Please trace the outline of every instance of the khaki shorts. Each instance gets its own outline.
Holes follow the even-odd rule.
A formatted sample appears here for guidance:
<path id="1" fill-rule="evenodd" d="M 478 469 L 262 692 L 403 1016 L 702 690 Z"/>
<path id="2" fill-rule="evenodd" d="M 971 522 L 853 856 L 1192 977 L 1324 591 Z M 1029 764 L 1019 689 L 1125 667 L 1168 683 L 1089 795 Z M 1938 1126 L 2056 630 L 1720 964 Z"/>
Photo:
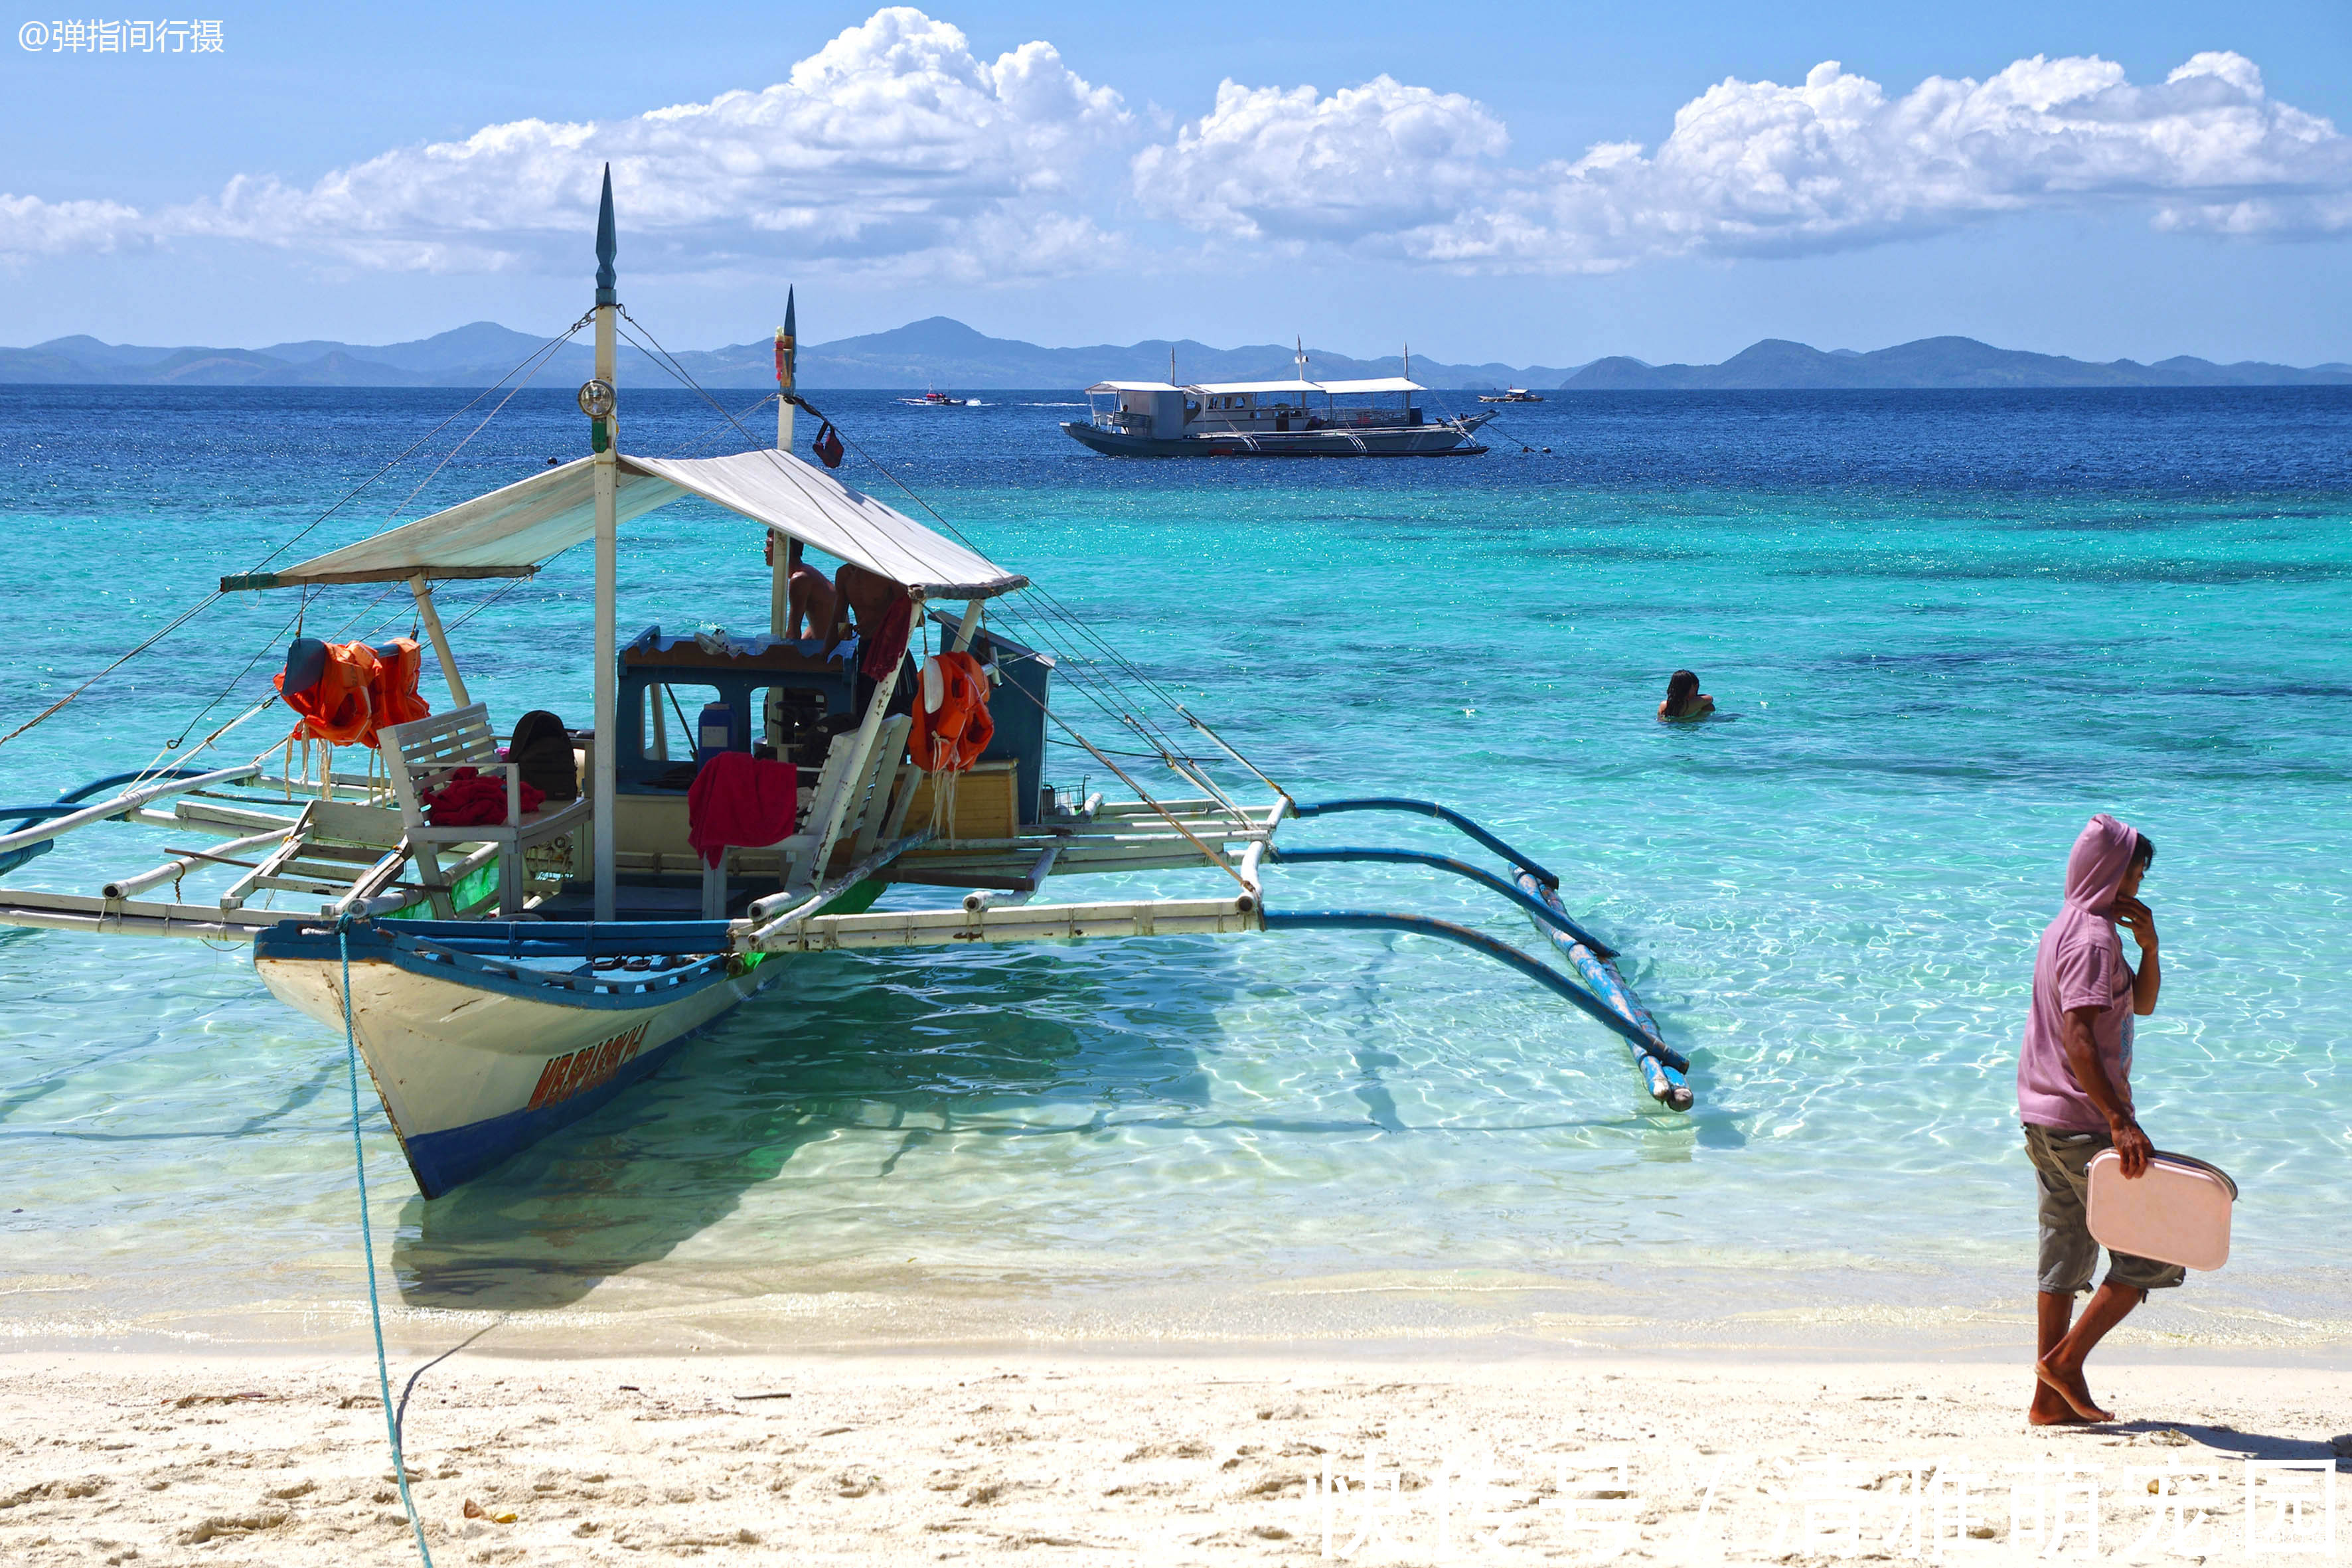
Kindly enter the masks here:
<path id="1" fill-rule="evenodd" d="M 2040 1187 L 2039 1289 L 2045 1293 L 2074 1294 L 2089 1289 L 2100 1248 L 2086 1227 L 2087 1165 L 2095 1154 L 2112 1146 L 2112 1138 L 2104 1131 L 2073 1131 L 2024 1124 L 2026 1148 L 2035 1168 Z M 2179 1286 L 2186 1277 L 2182 1267 L 2110 1250 L 2108 1283 L 2142 1291 Z"/>

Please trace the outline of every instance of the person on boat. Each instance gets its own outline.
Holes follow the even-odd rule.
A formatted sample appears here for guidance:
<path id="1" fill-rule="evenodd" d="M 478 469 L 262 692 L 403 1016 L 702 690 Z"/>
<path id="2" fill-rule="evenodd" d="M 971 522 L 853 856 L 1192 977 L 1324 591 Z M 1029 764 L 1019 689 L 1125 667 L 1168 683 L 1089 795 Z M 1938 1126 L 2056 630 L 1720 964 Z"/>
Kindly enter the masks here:
<path id="1" fill-rule="evenodd" d="M 1656 717 L 1662 721 L 1680 721 L 1696 720 L 1710 716 L 1716 710 L 1713 697 L 1698 691 L 1698 677 L 1689 669 L 1677 669 L 1671 677 L 1665 698 L 1659 707 Z"/>
<path id="2" fill-rule="evenodd" d="M 838 570 L 832 584 L 835 597 L 833 622 L 825 650 L 828 655 L 855 630 L 861 640 L 871 642 L 885 630 L 886 624 L 908 606 L 906 585 L 851 563 L 845 563 Z"/>
<path id="3" fill-rule="evenodd" d="M 834 584 L 824 574 L 803 561 L 802 542 L 794 539 L 787 542 L 788 582 L 784 636 L 793 640 L 829 637 L 827 652 L 837 639 L 834 635 L 840 613 Z M 770 532 L 767 553 L 772 565 L 776 535 Z"/>
<path id="4" fill-rule="evenodd" d="M 2110 1250 L 2108 1274 L 2077 1322 L 2072 1321 L 2075 1295 L 2089 1289 L 2099 1249 L 2086 1225 L 2087 1164 L 2099 1151 L 2115 1148 L 2126 1178 L 2137 1179 L 2147 1168 L 2153 1146 L 2137 1121 L 2129 1076 L 2133 1059 L 2133 1018 L 2154 1012 L 2160 987 L 2158 936 L 2149 907 L 2137 896 L 2156 853 L 2151 840 L 2107 814 L 2099 814 L 2080 833 L 2068 860 L 2063 907 L 2041 938 L 2017 1078 L 2021 1121 L 2039 1189 L 2038 1328 L 2035 1389 L 2028 1417 L 2034 1426 L 2111 1421 L 2088 1391 L 2083 1366 L 2092 1349 L 2154 1289 L 2179 1286 L 2186 1276 L 2180 1267 Z M 2140 953 L 2137 971 L 2125 961 L 2116 926 L 2130 931 Z"/>
<path id="5" fill-rule="evenodd" d="M 887 710 L 901 711 L 911 692 L 905 653 L 911 637 L 914 605 L 904 584 L 851 563 L 845 563 L 834 577 L 836 607 L 834 626 L 824 651 L 828 656 L 852 631 L 852 619 L 862 647 L 854 703 L 862 710 L 877 681 L 895 673 L 899 689 L 895 689 Z"/>

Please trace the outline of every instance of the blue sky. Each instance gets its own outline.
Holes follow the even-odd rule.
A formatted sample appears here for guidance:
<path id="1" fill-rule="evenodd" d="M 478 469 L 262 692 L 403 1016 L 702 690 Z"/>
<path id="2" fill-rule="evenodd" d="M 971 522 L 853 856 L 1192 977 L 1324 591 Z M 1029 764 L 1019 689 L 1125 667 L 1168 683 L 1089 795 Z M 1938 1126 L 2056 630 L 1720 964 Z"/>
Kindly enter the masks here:
<path id="1" fill-rule="evenodd" d="M 1313 9 L 933 5 L 917 11 L 858 5 L 224 7 L 220 53 L 103 55 L 0 44 L 0 343 L 86 331 L 113 341 L 240 343 L 410 338 L 487 316 L 525 329 L 562 326 L 587 301 L 589 198 L 600 158 L 617 163 L 625 298 L 676 346 L 749 341 L 772 327 L 788 281 L 815 341 L 949 313 L 988 331 L 1055 344 L 1187 335 L 1220 344 L 1289 338 L 1367 354 L 1405 339 L 1435 358 L 1572 364 L 1608 353 L 1714 361 L 1764 335 L 1864 349 L 1943 331 L 2088 357 L 2351 360 L 2352 5 L 1360 5 Z"/>

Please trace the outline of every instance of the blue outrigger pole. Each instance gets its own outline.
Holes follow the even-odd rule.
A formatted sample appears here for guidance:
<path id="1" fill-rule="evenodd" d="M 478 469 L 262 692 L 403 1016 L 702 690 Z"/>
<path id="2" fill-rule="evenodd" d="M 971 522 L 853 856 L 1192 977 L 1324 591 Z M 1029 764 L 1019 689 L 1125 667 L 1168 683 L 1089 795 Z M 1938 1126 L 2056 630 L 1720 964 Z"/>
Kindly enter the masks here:
<path id="1" fill-rule="evenodd" d="M 1558 899 L 1558 877 L 1468 817 L 1437 803 L 1396 797 L 1370 797 L 1292 805 L 1288 814 L 1300 818 L 1355 812 L 1408 812 L 1444 821 L 1507 861 L 1516 880 L 1507 881 L 1467 862 L 1423 851 L 1386 847 L 1349 847 L 1305 849 L 1269 849 L 1269 858 L 1286 866 L 1347 862 L 1420 865 L 1464 877 L 1510 900 L 1570 963 L 1582 985 L 1516 947 L 1460 924 L 1416 915 L 1360 910 L 1261 911 L 1265 929 L 1385 929 L 1436 936 L 1474 949 L 1505 963 L 1560 995 L 1622 1037 L 1652 1098 L 1666 1109 L 1686 1112 L 1694 1103 L 1687 1059 L 1666 1044 L 1655 1022 L 1614 966 L 1615 951 L 1571 920 Z"/>

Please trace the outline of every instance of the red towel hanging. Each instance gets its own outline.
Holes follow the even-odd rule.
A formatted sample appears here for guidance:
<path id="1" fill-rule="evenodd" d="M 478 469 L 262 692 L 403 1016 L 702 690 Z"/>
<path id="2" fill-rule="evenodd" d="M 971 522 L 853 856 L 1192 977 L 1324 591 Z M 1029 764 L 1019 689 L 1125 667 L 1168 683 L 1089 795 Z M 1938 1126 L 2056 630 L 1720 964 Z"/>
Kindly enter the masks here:
<path id="1" fill-rule="evenodd" d="M 708 866 L 718 867 L 727 847 L 765 847 L 792 836 L 797 818 L 797 770 L 790 765 L 742 752 L 726 752 L 713 757 L 700 768 L 688 790 L 688 843 Z"/>

